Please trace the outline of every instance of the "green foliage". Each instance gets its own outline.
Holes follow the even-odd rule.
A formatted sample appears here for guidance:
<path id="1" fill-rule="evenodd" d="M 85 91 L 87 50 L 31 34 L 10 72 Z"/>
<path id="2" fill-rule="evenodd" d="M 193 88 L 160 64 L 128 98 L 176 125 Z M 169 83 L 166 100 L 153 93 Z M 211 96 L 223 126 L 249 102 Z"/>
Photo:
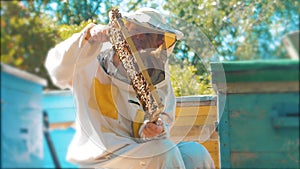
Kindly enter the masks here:
<path id="1" fill-rule="evenodd" d="M 68 38 L 75 33 L 78 33 L 79 32 L 90 23 L 93 21 L 90 20 L 88 21 L 82 21 L 79 25 L 73 24 L 75 25 L 71 25 L 63 24 L 58 26 L 58 34 L 60 38 L 60 41 L 64 40 Z"/>
<path id="2" fill-rule="evenodd" d="M 169 19 L 172 25 L 183 32 L 186 36 L 176 45 L 175 52 L 176 57 L 170 58 L 171 70 L 171 74 L 177 74 L 180 80 L 172 79 L 174 87 L 177 95 L 197 94 L 199 85 L 205 88 L 204 90 L 209 92 L 211 88 L 209 82 L 210 78 L 208 70 L 210 61 L 225 60 L 242 60 L 267 59 L 286 58 L 287 54 L 282 44 L 281 39 L 284 34 L 299 29 L 299 1 L 294 1 L 290 0 L 284 1 L 254 0 L 224 0 L 220 1 L 210 0 L 167 0 L 164 8 L 172 14 Z M 201 84 L 194 84 L 196 78 Z M 202 79 L 198 78 L 202 75 L 207 75 Z M 193 79 L 190 75 L 194 73 Z M 179 69 L 182 68 L 182 73 Z"/>
<path id="3" fill-rule="evenodd" d="M 61 4 L 61 0 L 52 0 L 52 3 L 54 3 L 58 4 L 56 10 L 55 8 L 55 13 L 59 23 L 64 24 L 69 24 L 73 25 L 74 24 L 78 25 L 83 21 L 93 20 L 97 20 L 98 19 L 98 15 L 103 15 L 107 16 L 109 10 L 112 6 L 112 2 L 111 4 L 110 1 L 98 0 L 93 0 L 92 2 L 88 0 L 73 0 L 65 1 Z M 107 17 L 104 17 L 104 20 L 101 22 L 108 22 Z M 118 1 L 115 2 L 118 3 Z M 103 11 L 100 10 L 105 10 Z"/>
<path id="4" fill-rule="evenodd" d="M 184 1 L 178 0 L 166 0 L 167 2 L 164 8 L 170 11 L 175 15 L 170 18 L 174 18 L 171 22 L 181 29 L 186 31 L 186 36 L 190 36 L 186 39 L 201 39 L 201 32 L 208 37 L 208 41 L 217 49 L 219 55 L 223 57 L 220 59 L 231 60 L 268 59 L 273 58 L 282 58 L 287 56 L 285 50 L 281 46 L 281 37 L 288 32 L 299 29 L 299 1 L 288 0 L 284 1 L 256 0 L 247 0 L 243 1 L 239 0 L 224 0 L 220 1 L 210 0 L 188 0 Z M 191 31 L 190 28 L 193 27 L 202 31 Z"/>
<path id="5" fill-rule="evenodd" d="M 82 21 L 87 21 L 91 20 L 91 21 L 103 24 L 107 24 L 109 21 L 108 14 L 111 9 L 120 5 L 125 3 L 121 0 L 108 1 L 106 0 L 48 0 L 36 0 L 34 1 L 28 1 L 26 4 L 29 9 L 35 14 L 43 13 L 47 13 L 53 17 L 59 25 L 63 24 L 70 25 L 80 25 Z M 126 2 L 124 6 L 120 6 L 121 10 L 129 11 L 134 10 L 146 3 L 140 0 L 132 0 L 132 1 Z"/>
<path id="6" fill-rule="evenodd" d="M 204 72 L 201 76 L 196 74 L 197 69 L 192 65 L 186 64 L 178 65 L 180 64 L 175 64 L 173 65 L 169 65 L 170 72 L 171 76 L 172 88 L 173 86 L 174 94 L 177 96 L 199 95 L 203 95 L 214 94 L 214 92 L 212 88 L 210 83 L 211 77 L 209 74 L 205 73 Z"/>
<path id="7" fill-rule="evenodd" d="M 47 24 L 51 23 L 51 19 L 47 15 L 41 14 L 38 16 L 34 16 L 22 3 L 15 1 L 1 1 L 1 62 L 14 66 L 32 73 L 37 74 L 42 77 L 47 77 L 47 73 L 44 67 L 44 63 L 45 57 L 49 49 L 54 46 L 56 37 L 55 24 Z"/>
<path id="8" fill-rule="evenodd" d="M 1 18 L 1 62 L 8 64 L 31 73 L 35 74 L 48 80 L 48 88 L 55 88 L 51 81 L 45 68 L 44 64 L 48 51 L 58 43 L 66 39 L 74 33 L 78 32 L 86 26 L 90 21 L 83 21 L 78 25 L 65 25 L 67 24 L 59 25 L 55 24 L 49 16 L 40 11 L 32 12 L 22 3 L 15 1 L 7 1 L 5 2 L 1 1 L 1 9 L 2 13 Z"/>

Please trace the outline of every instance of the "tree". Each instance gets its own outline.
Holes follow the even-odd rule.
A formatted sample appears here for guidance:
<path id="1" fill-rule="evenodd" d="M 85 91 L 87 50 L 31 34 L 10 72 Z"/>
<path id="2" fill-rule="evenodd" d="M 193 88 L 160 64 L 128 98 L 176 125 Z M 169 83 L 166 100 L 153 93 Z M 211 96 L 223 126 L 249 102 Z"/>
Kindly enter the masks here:
<path id="1" fill-rule="evenodd" d="M 196 34 L 191 35 L 190 28 L 192 24 L 196 29 L 200 29 L 208 39 L 217 51 L 222 60 L 238 60 L 261 59 L 266 59 L 283 58 L 287 57 L 285 49 L 280 47 L 281 45 L 281 37 L 288 32 L 299 29 L 299 1 L 288 0 L 284 1 L 256 0 L 199 0 L 188 0 L 184 1 L 176 0 L 166 0 L 168 4 L 164 6 L 164 8 L 174 14 L 175 19 L 170 21 L 183 30 L 188 30 L 186 35 L 191 37 L 186 39 L 199 39 L 204 35 Z"/>
<path id="2" fill-rule="evenodd" d="M 33 16 L 31 12 L 21 3 L 16 1 L 1 1 L 1 62 L 14 66 L 32 73 L 37 74 L 42 77 L 47 77 L 47 73 L 44 67 L 44 62 L 45 56 L 47 52 L 55 43 L 56 33 L 54 24 L 48 24 L 48 22 L 51 23 L 51 19 L 46 15 L 42 14 L 38 16 Z"/>
<path id="3" fill-rule="evenodd" d="M 211 85 L 210 84 L 211 77 L 209 74 L 205 73 L 201 75 L 197 75 L 197 70 L 194 66 L 187 63 L 182 65 L 178 64 L 170 64 L 169 67 L 170 72 L 171 76 L 171 80 L 173 89 L 176 96 L 180 96 L 199 95 L 205 95 L 214 94 L 214 92 Z"/>
<path id="4" fill-rule="evenodd" d="M 64 24 L 69 25 L 79 25 L 82 21 L 86 21 L 91 20 L 98 23 L 105 24 L 109 22 L 108 14 L 111 9 L 118 6 L 122 3 L 126 8 L 122 9 L 123 10 L 128 11 L 136 9 L 145 3 L 140 0 L 134 1 L 130 1 L 125 3 L 121 0 L 108 1 L 106 0 L 62 0 L 37 0 L 33 1 L 28 1 L 26 4 L 30 11 L 31 11 L 37 15 L 41 13 L 46 13 L 52 16 L 57 22 L 60 25 Z M 124 8 L 121 5 L 120 8 Z"/>
<path id="5" fill-rule="evenodd" d="M 211 91 L 209 70 L 211 61 L 226 60 L 240 60 L 269 59 L 284 58 L 288 57 L 286 52 L 281 43 L 281 39 L 284 34 L 299 29 L 299 1 L 294 1 L 290 0 L 284 1 L 256 0 L 247 0 L 243 1 L 237 0 L 187 0 L 183 1 L 179 0 L 166 0 L 166 4 L 163 8 L 170 12 L 169 22 L 183 32 L 185 36 L 177 45 L 175 49 L 175 57 L 171 58 L 170 63 L 174 68 L 178 66 L 187 72 L 191 72 L 186 68 L 193 65 L 196 69 L 194 78 L 202 77 L 201 82 L 201 86 L 206 87 L 206 91 Z M 176 77 L 184 82 L 175 82 L 175 89 L 181 88 L 179 94 L 192 94 L 186 91 L 184 88 L 190 87 L 188 84 L 181 86 L 180 84 L 185 83 L 186 77 L 191 77 L 189 73 L 179 72 L 176 69 L 170 68 L 172 74 L 176 73 Z M 199 86 L 195 84 L 192 86 Z"/>

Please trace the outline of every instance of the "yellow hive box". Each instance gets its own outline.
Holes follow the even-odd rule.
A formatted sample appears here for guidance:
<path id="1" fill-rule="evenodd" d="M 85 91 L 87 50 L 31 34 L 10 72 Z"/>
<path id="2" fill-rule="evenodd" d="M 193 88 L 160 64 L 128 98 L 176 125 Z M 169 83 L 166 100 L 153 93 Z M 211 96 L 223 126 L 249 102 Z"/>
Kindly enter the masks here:
<path id="1" fill-rule="evenodd" d="M 187 141 L 196 141 L 200 143 L 205 146 L 211 155 L 214 161 L 216 168 L 219 168 L 220 165 L 219 151 L 218 132 L 216 131 L 217 117 L 218 119 L 217 112 L 217 96 L 206 96 L 200 95 L 202 96 L 186 96 L 177 98 L 176 113 L 176 119 L 174 124 L 171 130 L 171 138 L 174 142 Z"/>

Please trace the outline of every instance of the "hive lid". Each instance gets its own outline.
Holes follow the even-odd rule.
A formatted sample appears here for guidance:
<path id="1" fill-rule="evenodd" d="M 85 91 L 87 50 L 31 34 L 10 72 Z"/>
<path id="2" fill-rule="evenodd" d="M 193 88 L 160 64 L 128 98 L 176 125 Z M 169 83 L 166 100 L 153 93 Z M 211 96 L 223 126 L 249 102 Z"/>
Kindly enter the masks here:
<path id="1" fill-rule="evenodd" d="M 46 80 L 42 78 L 27 72 L 22 70 L 20 70 L 11 66 L 1 63 L 1 72 L 5 72 L 5 73 L 13 75 L 26 80 L 37 83 L 43 86 L 46 86 L 47 85 L 47 81 Z"/>
<path id="2" fill-rule="evenodd" d="M 227 82 L 225 83 L 240 82 L 274 82 L 295 81 L 299 81 L 299 60 L 291 60 L 285 59 L 287 60 L 266 60 L 244 61 L 218 62 L 212 63 L 211 62 L 212 80 L 213 83 L 222 83 Z M 225 77 L 224 75 L 225 72 Z"/>

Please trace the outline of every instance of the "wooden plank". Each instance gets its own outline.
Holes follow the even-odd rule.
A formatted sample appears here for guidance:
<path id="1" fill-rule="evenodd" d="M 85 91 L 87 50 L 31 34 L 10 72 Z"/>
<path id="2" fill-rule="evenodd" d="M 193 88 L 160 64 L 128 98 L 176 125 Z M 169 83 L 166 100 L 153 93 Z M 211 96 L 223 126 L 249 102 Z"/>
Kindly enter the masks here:
<path id="1" fill-rule="evenodd" d="M 216 169 L 219 169 L 220 167 L 220 163 L 219 152 L 213 151 L 209 151 L 210 154 L 214 162 L 215 166 Z"/>
<path id="2" fill-rule="evenodd" d="M 211 135 L 208 139 L 208 140 L 200 142 L 200 134 L 198 135 L 192 135 L 188 133 L 187 134 L 177 135 L 173 135 L 171 131 L 171 140 L 175 141 L 173 142 L 186 141 L 194 141 L 202 143 L 204 143 L 208 141 L 211 141 L 218 142 L 218 133 L 216 132 L 211 133 Z"/>
<path id="3" fill-rule="evenodd" d="M 255 152 L 252 151 L 248 152 L 232 152 L 231 155 L 231 168 L 283 168 L 299 168 L 299 151 L 291 152 L 280 152 L 282 153 L 274 152 Z"/>
<path id="4" fill-rule="evenodd" d="M 219 150 L 219 144 L 217 140 L 209 141 L 211 140 L 207 141 L 202 143 L 200 143 L 208 149 L 208 151 L 214 152 L 218 152 Z"/>
<path id="5" fill-rule="evenodd" d="M 276 70 L 299 70 L 299 61 L 295 60 L 285 59 L 277 59 L 275 60 L 250 60 L 244 61 L 246 60 L 238 61 L 232 61 L 216 62 L 212 62 L 211 65 L 212 72 L 224 72 L 224 71 L 228 72 L 253 71 L 271 71 L 275 69 Z"/>
<path id="6" fill-rule="evenodd" d="M 299 90 L 299 82 L 297 81 L 291 81 L 287 82 L 243 82 L 229 83 L 225 83 L 227 84 L 221 83 L 217 84 L 217 90 L 223 93 L 272 93 L 277 93 L 294 92 L 298 92 Z"/>
<path id="7" fill-rule="evenodd" d="M 173 126 L 170 133 L 171 135 L 171 137 L 188 136 L 193 137 L 197 137 L 197 139 L 198 141 L 201 134 L 202 128 L 202 126 Z M 218 139 L 218 133 L 216 131 L 212 131 L 210 138 L 211 139 Z M 215 126 L 211 126 L 212 128 Z"/>
<path id="8" fill-rule="evenodd" d="M 218 140 L 213 141 L 209 140 L 210 141 L 207 141 L 203 143 L 201 143 L 202 145 L 206 147 L 206 148 L 210 154 L 214 162 L 215 166 L 216 169 L 219 169 L 220 167 L 219 149 L 219 145 L 217 144 L 219 144 Z"/>
<path id="9" fill-rule="evenodd" d="M 74 127 L 75 125 L 73 121 L 68 121 L 70 122 L 55 123 L 50 123 L 49 128 L 51 130 L 62 129 L 66 129 L 70 127 Z"/>
<path id="10" fill-rule="evenodd" d="M 299 97 L 298 93 L 284 93 L 280 94 L 247 94 L 247 96 L 240 94 L 230 95 L 226 98 L 230 101 L 229 105 L 231 109 L 229 115 L 230 120 L 229 124 L 230 128 L 231 151 L 255 151 L 262 152 L 279 151 L 277 152 L 286 151 L 298 151 L 299 145 L 299 127 L 289 128 L 274 128 L 272 121 L 272 111 L 278 111 L 282 117 L 291 113 L 299 113 Z M 294 118 L 299 119 L 299 114 L 295 114 Z M 248 104 L 250 103 L 256 103 L 254 104 Z"/>
<path id="11" fill-rule="evenodd" d="M 200 134 L 202 127 L 203 126 L 179 126 L 175 125 L 177 126 L 173 126 L 171 130 L 171 135 L 174 136 L 180 136 L 184 134 L 184 133 L 188 133 L 191 137 L 193 135 L 195 136 Z"/>
<path id="12" fill-rule="evenodd" d="M 200 104 L 195 103 L 191 103 L 177 104 L 176 111 L 176 120 L 174 125 L 171 130 L 171 138 L 174 142 L 187 141 L 194 141 L 199 142 L 200 137 L 202 128 L 204 124 L 210 124 L 213 128 L 217 119 L 217 109 L 216 102 L 207 103 L 207 104 L 199 106 Z M 213 132 L 208 140 L 202 143 L 206 148 L 211 155 L 211 156 L 214 161 L 216 169 L 220 168 L 219 148 L 218 137 L 218 132 Z"/>
<path id="13" fill-rule="evenodd" d="M 206 124 L 209 125 L 214 125 L 217 120 L 217 116 L 183 116 L 181 117 L 177 117 L 175 121 L 174 125 L 179 126 L 189 126 L 194 125 L 198 126 Z"/>
<path id="14" fill-rule="evenodd" d="M 219 93 L 218 98 L 218 104 L 219 104 L 218 108 L 218 112 L 223 112 L 222 114 L 218 113 L 219 118 L 220 120 L 218 126 L 220 146 L 220 168 L 231 168 L 230 159 L 230 149 L 231 145 L 230 130 L 229 131 L 230 127 L 229 124 L 230 120 L 228 116 L 229 113 L 228 106 L 224 106 L 223 108 L 223 105 L 227 105 L 229 104 L 229 100 L 225 94 L 221 93 Z"/>
<path id="15" fill-rule="evenodd" d="M 192 107 L 207 106 L 213 106 L 217 105 L 216 101 L 214 100 L 210 101 L 206 101 L 190 102 L 178 102 L 176 103 L 176 107 Z"/>
<path id="16" fill-rule="evenodd" d="M 225 82 L 224 75 L 225 74 L 227 83 L 238 82 L 268 82 L 299 81 L 299 61 L 295 60 L 286 59 L 284 60 L 276 60 L 270 61 L 272 60 L 260 61 L 244 61 L 236 62 L 238 61 L 231 62 L 213 63 L 211 64 L 212 72 L 212 82 L 213 84 Z"/>
<path id="17" fill-rule="evenodd" d="M 294 67 L 294 70 L 283 69 L 279 70 L 259 70 L 261 71 L 253 70 L 244 71 L 230 72 L 225 72 L 226 78 L 226 83 L 245 82 L 250 82 L 248 83 L 255 82 L 261 83 L 266 82 L 282 82 L 295 81 L 299 80 L 299 75 L 298 71 L 299 67 L 298 68 Z M 216 77 L 215 81 L 212 83 L 216 83 L 217 78 L 219 82 L 224 82 L 224 72 L 219 73 L 221 74 L 215 73 L 212 75 Z"/>
<path id="18" fill-rule="evenodd" d="M 217 114 L 217 106 L 202 106 L 198 107 L 176 107 L 176 114 L 177 118 L 179 116 L 191 116 L 212 115 L 216 116 Z"/>
<path id="19" fill-rule="evenodd" d="M 204 102 L 208 101 L 208 102 L 212 101 L 216 101 L 217 100 L 217 96 L 215 95 L 191 95 L 189 96 L 184 96 L 176 97 L 176 102 L 179 103 L 183 103 L 198 102 L 198 103 L 200 102 Z"/>
<path id="20" fill-rule="evenodd" d="M 194 135 L 199 135 L 200 132 L 202 128 L 202 126 L 173 126 L 171 129 L 170 133 L 172 137 L 173 135 L 174 137 L 178 136 L 187 135 L 187 134 Z"/>

